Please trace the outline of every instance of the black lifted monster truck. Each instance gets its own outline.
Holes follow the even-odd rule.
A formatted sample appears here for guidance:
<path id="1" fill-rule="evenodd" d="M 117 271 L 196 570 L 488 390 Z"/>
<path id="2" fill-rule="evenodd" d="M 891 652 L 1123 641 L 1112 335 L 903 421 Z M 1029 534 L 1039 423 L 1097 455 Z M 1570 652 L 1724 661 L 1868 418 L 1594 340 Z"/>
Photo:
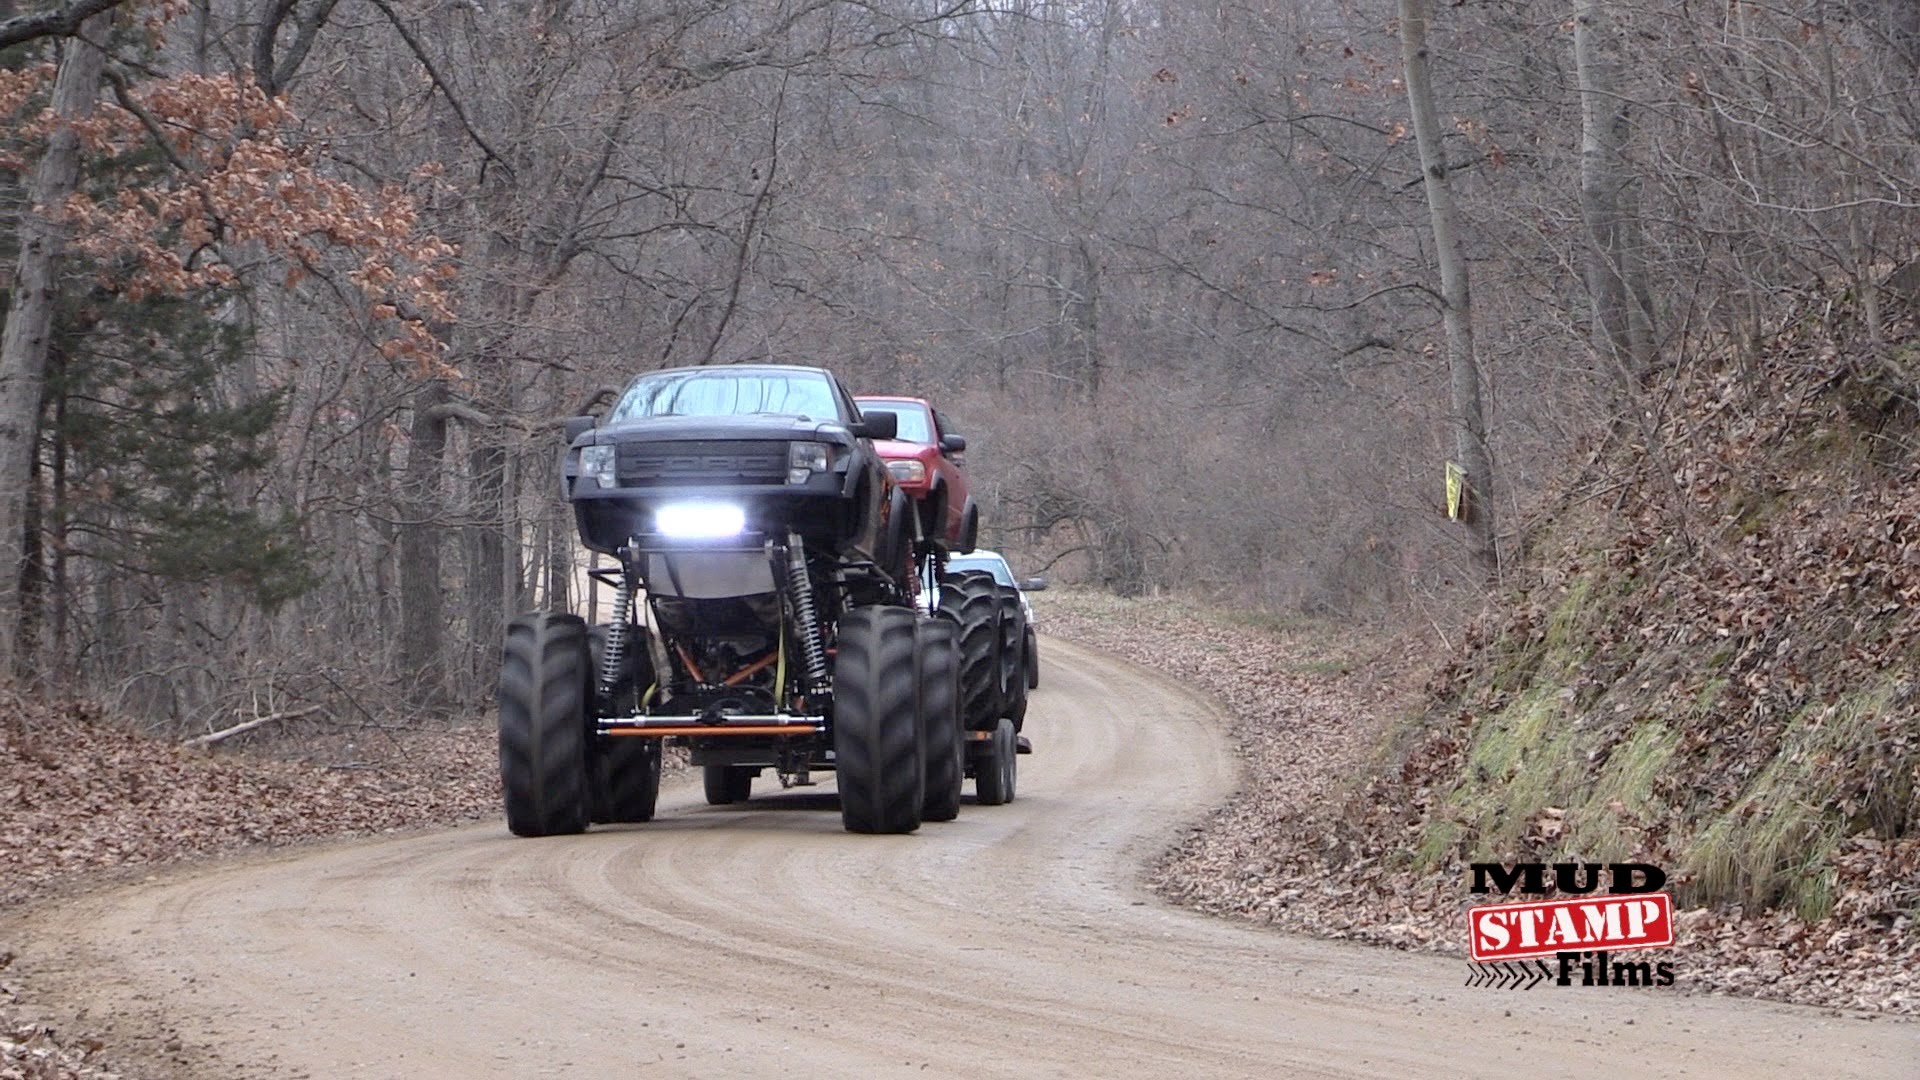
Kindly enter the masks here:
<path id="1" fill-rule="evenodd" d="M 902 833 L 958 814 L 963 776 L 997 753 L 1010 776 L 1014 741 L 969 736 L 960 705 L 960 627 L 957 615 L 921 614 L 915 606 L 916 573 L 938 574 L 939 551 L 913 542 L 909 501 L 892 483 L 871 441 L 895 435 L 893 414 L 863 416 L 836 378 L 819 368 L 740 365 L 657 371 L 635 379 L 601 424 L 586 416 L 569 422 L 563 481 L 585 546 L 615 559 L 615 567 L 594 572 L 615 594 L 610 621 L 590 627 L 576 615 L 546 612 L 520 616 L 509 627 L 499 688 L 501 768 L 509 828 L 522 837 L 579 832 L 590 823 L 647 822 L 655 812 L 664 742 L 687 746 L 714 805 L 746 801 L 754 779 L 770 769 L 784 785 L 807 784 L 813 771 L 835 771 L 844 825 L 854 832 Z"/>

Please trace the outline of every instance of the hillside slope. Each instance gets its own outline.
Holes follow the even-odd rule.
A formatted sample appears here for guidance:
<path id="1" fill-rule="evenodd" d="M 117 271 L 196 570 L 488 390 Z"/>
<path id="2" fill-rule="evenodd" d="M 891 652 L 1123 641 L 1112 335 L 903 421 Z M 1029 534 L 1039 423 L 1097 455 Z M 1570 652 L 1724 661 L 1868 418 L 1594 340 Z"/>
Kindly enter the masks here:
<path id="1" fill-rule="evenodd" d="M 1920 501 L 1913 406 L 1901 371 L 1914 349 L 1888 345 L 1886 365 L 1865 365 L 1814 317 L 1784 331 L 1757 363 L 1683 372 L 1654 395 L 1644 424 L 1616 430 L 1536 516 L 1508 587 L 1397 723 L 1360 703 L 1344 670 L 1317 672 L 1301 663 L 1271 687 L 1191 661 L 1170 639 L 1257 659 L 1247 634 L 1146 615 L 1137 658 L 1202 683 L 1234 705 L 1251 765 L 1250 789 L 1173 852 L 1155 879 L 1178 900 L 1308 933 L 1463 954 L 1468 862 L 1643 860 L 1665 868 L 1683 915 L 1675 960 L 1684 987 L 1871 1010 L 1920 1013 L 1920 609 Z M 1302 756 L 1342 723 L 1382 744 L 1315 799 L 1297 798 Z M 1325 645 L 1312 628 L 1280 631 L 1288 650 Z M 1075 637 L 1111 616 L 1058 628 Z"/>
<path id="2" fill-rule="evenodd" d="M 1388 851 L 1383 841 L 1413 839 L 1412 866 L 1454 874 L 1474 859 L 1643 860 L 1668 868 L 1680 903 L 1763 924 L 1740 938 L 1770 948 L 1745 988 L 1765 993 L 1768 982 L 1834 978 L 1859 962 L 1885 966 L 1888 1000 L 1912 1006 L 1910 975 L 1920 954 L 1920 668 L 1920 508 L 1913 404 L 1894 381 L 1911 348 L 1891 349 L 1887 365 L 1865 365 L 1812 316 L 1785 331 L 1757 364 L 1698 371 L 1675 379 L 1661 415 L 1599 454 L 1533 538 L 1523 590 L 1478 629 L 1463 656 L 1433 682 L 1435 706 L 1400 735 L 1392 773 L 1375 780 L 1349 808 L 1350 837 L 1361 849 Z"/>

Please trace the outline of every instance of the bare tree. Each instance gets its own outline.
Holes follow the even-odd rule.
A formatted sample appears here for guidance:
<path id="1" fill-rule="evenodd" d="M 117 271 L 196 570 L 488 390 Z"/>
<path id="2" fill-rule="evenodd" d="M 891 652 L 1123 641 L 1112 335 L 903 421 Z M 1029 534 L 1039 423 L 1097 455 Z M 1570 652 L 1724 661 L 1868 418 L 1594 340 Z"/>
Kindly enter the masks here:
<path id="1" fill-rule="evenodd" d="M 43 387 L 67 237 L 61 213 L 68 197 L 75 191 L 80 175 L 80 137 L 73 126 L 93 113 L 105 65 L 104 40 L 113 16 L 106 12 L 87 16 L 76 36 L 68 38 L 55 81 L 51 111 L 55 124 L 27 188 L 29 210 L 21 225 L 21 248 L 0 347 L 0 673 L 14 670 L 21 609 L 20 592 Z"/>
<path id="2" fill-rule="evenodd" d="M 1429 46 L 1428 0 L 1400 0 L 1400 21 L 1406 86 L 1431 218 L 1435 255 L 1441 282 L 1441 298 L 1446 337 L 1456 451 L 1465 476 L 1464 511 L 1472 560 L 1490 577 L 1499 572 L 1494 515 L 1493 470 L 1482 406 L 1481 375 L 1475 349 L 1469 275 L 1458 231 L 1458 218 L 1434 95 Z"/>
<path id="3" fill-rule="evenodd" d="M 1735 342 L 1752 354 L 1823 291 L 1822 318 L 1867 340 L 1845 354 L 1865 398 L 1912 399 L 1911 359 L 1897 346 L 1920 206 L 1920 128 L 1911 4 L 1861 0 L 1805 8 L 1549 0 L 1442 8 L 1417 0 L 1396 26 L 1353 0 L 1244 5 L 1007 0 L 998 4 L 745 0 L 635 8 L 608 0 L 436 6 L 423 0 L 375 0 L 349 20 L 332 0 L 191 3 L 164 50 L 106 62 L 115 103 L 80 156 L 76 206 L 111 185 L 154 212 L 151 246 L 104 251 L 93 244 L 128 231 L 105 205 L 71 246 L 56 341 L 42 413 L 41 467 L 15 531 L 67 671 L 156 716 L 204 718 L 250 679 L 395 689 L 415 682 L 454 709 L 482 687 L 504 613 L 572 593 L 578 550 L 556 488 L 556 418 L 653 365 L 789 358 L 829 363 L 859 389 L 931 395 L 968 437 L 989 542 L 1117 590 L 1223 589 L 1275 606 L 1342 612 L 1427 600 L 1515 558 L 1495 528 L 1542 512 L 1529 503 L 1580 438 L 1621 414 L 1620 389 L 1638 377 L 1635 436 L 1656 456 L 1673 434 L 1660 379 Z M 220 260 L 232 281 L 201 278 L 196 326 L 229 329 L 244 355 L 208 382 L 210 400 L 278 394 L 270 463 L 223 480 L 221 513 L 274 515 L 312 566 L 311 590 L 265 602 L 236 575 L 191 581 L 127 559 L 108 536 L 131 523 L 92 494 L 126 470 L 56 433 L 101 396 L 69 384 L 149 338 L 88 321 L 155 295 L 106 280 L 147 257 L 193 276 Z M 382 351 L 409 305 L 367 302 L 367 246 L 336 250 L 328 237 L 384 212 L 250 223 L 190 212 L 196 195 L 295 189 L 269 171 L 210 186 L 233 150 L 260 151 L 234 115 L 285 109 L 273 168 L 331 182 L 344 207 L 396 190 L 416 212 L 379 244 L 427 233 L 458 245 L 441 266 L 384 266 L 402 284 L 456 269 L 457 317 L 432 318 L 438 342 L 408 357 Z M 48 100 L 39 65 L 79 4 L 46 0 L 53 34 L 7 55 L 0 100 L 21 122 L 0 136 L 8 160 L 40 153 L 27 122 Z M 0 255 L 43 251 L 25 182 L 0 169 Z M 1443 520 L 1438 464 L 1451 458 L 1467 471 L 1467 525 Z M 11 341 L 33 336 L 29 302 L 7 322 Z M 217 98 L 227 112 L 165 113 Z"/>
<path id="4" fill-rule="evenodd" d="M 1586 277 L 1593 308 L 1593 334 L 1596 348 L 1625 383 L 1632 385 L 1654 364 L 1654 327 L 1631 170 L 1626 157 L 1633 104 L 1620 87 L 1620 55 L 1624 46 L 1606 0 L 1575 0 L 1574 45 L 1582 112 L 1580 167 L 1581 207 L 1587 230 Z"/>

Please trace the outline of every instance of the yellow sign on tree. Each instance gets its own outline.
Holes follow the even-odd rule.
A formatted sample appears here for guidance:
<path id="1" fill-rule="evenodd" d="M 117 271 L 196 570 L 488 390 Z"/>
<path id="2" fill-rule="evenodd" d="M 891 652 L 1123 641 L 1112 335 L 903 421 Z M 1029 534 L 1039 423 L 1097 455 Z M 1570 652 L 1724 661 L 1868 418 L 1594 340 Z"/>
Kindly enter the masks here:
<path id="1" fill-rule="evenodd" d="M 1445 467 L 1445 483 L 1447 514 L 1451 520 L 1460 520 L 1462 516 L 1464 498 L 1465 480 L 1464 470 L 1454 462 L 1448 461 Z"/>

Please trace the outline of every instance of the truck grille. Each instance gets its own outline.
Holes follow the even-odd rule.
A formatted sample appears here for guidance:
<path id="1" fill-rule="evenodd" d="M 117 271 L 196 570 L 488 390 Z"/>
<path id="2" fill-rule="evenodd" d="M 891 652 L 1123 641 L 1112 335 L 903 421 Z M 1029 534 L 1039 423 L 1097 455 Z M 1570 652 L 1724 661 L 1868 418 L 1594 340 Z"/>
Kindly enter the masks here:
<path id="1" fill-rule="evenodd" d="M 619 445 L 616 457 L 617 476 L 622 486 L 647 487 L 687 484 L 740 485 L 784 484 L 788 468 L 788 447 L 785 441 L 695 440 L 672 442 L 644 442 Z"/>

